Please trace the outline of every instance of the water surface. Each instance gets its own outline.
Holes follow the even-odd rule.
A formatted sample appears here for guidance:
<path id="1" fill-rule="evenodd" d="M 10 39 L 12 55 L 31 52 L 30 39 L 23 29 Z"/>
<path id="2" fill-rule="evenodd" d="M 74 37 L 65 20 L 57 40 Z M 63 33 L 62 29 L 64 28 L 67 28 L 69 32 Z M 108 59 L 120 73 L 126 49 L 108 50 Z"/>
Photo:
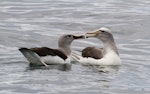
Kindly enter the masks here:
<path id="1" fill-rule="evenodd" d="M 29 0 L 1 0 L 0 3 L 0 71 L 0 94 L 68 94 L 112 94 L 149 94 L 150 82 L 150 41 L 149 33 L 150 19 L 150 0 L 119 0 L 121 1 L 113 0 L 74 0 Z M 43 46 L 52 47 L 52 48 L 57 47 L 57 42 L 58 38 L 61 34 L 68 33 L 84 33 L 98 28 L 102 26 L 105 26 L 111 29 L 116 41 L 117 45 L 119 49 L 120 55 L 122 62 L 122 66 L 110 66 L 106 67 L 96 66 L 83 66 L 75 62 L 72 66 L 70 70 L 64 71 L 48 68 L 41 68 L 33 69 L 29 67 L 27 61 L 23 56 L 18 50 L 19 47 L 39 47 Z M 102 46 L 101 42 L 95 39 L 89 39 L 85 40 L 78 40 L 72 43 L 72 50 L 81 50 L 85 47 L 90 46 Z M 106 70 L 102 73 L 101 69 Z"/>

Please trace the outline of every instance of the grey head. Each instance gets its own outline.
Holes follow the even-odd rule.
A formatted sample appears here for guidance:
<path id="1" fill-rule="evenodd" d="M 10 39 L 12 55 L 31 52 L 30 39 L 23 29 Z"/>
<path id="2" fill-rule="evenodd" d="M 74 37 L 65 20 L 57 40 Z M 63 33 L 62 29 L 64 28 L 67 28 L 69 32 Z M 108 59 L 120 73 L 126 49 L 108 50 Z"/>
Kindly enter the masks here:
<path id="1" fill-rule="evenodd" d="M 63 34 L 65 35 L 60 36 L 58 43 L 58 46 L 61 51 L 63 51 L 68 57 L 71 53 L 71 47 L 70 46 L 73 41 L 77 39 L 82 39 L 86 36 L 80 35 L 67 34 Z"/>

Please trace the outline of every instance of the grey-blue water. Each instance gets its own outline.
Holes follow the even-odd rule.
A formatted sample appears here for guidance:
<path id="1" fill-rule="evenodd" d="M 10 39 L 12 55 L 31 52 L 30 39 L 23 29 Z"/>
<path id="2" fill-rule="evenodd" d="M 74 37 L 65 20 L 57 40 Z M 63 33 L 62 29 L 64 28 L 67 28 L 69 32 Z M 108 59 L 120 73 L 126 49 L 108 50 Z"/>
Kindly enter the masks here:
<path id="1" fill-rule="evenodd" d="M 0 0 L 0 94 L 150 94 L 150 0 Z M 19 47 L 39 47 L 43 46 L 52 47 L 52 48 L 57 47 L 57 42 L 58 38 L 61 34 L 68 33 L 83 33 L 97 29 L 103 26 L 105 26 L 111 29 L 115 39 L 117 45 L 119 49 L 120 56 L 122 61 L 122 65 L 118 67 L 109 66 L 103 68 L 107 72 L 102 72 L 98 69 L 103 69 L 96 66 L 83 66 L 77 63 L 73 63 L 70 70 L 64 71 L 58 69 L 44 68 L 29 68 L 27 60 L 23 56 L 18 50 Z M 96 39 L 88 39 L 86 40 L 78 40 L 73 42 L 72 46 L 72 50 L 81 50 L 85 47 L 90 46 L 102 46 L 101 42 Z"/>

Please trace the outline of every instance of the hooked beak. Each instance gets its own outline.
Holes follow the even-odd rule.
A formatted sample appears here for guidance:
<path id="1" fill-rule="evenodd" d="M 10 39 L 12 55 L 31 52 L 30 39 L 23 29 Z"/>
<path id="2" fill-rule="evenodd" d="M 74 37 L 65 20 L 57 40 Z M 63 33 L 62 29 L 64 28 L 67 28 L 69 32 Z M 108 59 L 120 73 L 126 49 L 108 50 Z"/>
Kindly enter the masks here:
<path id="1" fill-rule="evenodd" d="M 97 37 L 99 34 L 98 30 L 91 32 L 87 32 L 86 34 L 86 38 L 95 37 Z"/>
<path id="2" fill-rule="evenodd" d="M 85 35 L 73 35 L 73 38 L 76 39 L 85 39 Z"/>

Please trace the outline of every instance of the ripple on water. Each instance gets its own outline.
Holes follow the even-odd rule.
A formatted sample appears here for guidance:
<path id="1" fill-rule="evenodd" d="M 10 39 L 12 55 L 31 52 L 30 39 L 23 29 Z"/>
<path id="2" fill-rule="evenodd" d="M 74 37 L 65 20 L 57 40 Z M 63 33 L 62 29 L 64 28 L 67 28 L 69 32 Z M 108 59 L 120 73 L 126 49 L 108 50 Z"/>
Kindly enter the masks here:
<path id="1" fill-rule="evenodd" d="M 150 79 L 150 58 L 150 43 L 148 33 L 149 35 L 149 6 L 150 0 L 120 0 L 122 1 L 112 0 L 107 1 L 105 0 L 101 0 L 101 2 L 98 0 L 43 0 L 3 0 L 0 4 L 0 62 L 0 93 L 6 94 L 11 93 L 17 94 L 24 93 L 30 93 L 35 94 L 40 93 L 47 94 L 51 93 L 60 94 L 75 94 L 79 93 L 83 94 L 100 94 L 98 93 L 107 94 L 119 94 L 123 93 L 136 94 L 149 94 L 150 82 L 149 77 Z M 107 26 L 113 28 L 115 37 L 117 37 L 116 41 L 123 41 L 119 45 L 120 54 L 122 61 L 122 65 L 118 68 L 111 67 L 87 66 L 83 66 L 77 63 L 71 65 L 71 70 L 67 71 L 63 71 L 40 68 L 30 69 L 26 60 L 23 56 L 18 50 L 18 47 L 36 47 L 43 46 L 56 47 L 58 38 L 60 34 L 67 33 L 81 33 L 93 30 L 101 26 Z M 84 47 L 89 46 L 102 46 L 100 42 L 98 45 L 98 40 L 94 39 L 87 40 L 75 41 L 72 45 L 73 50 L 77 49 L 81 51 Z"/>
<path id="2" fill-rule="evenodd" d="M 17 47 L 10 47 L 2 45 L 0 45 L 0 59 L 1 63 L 6 64 L 4 63 L 8 63 L 11 62 L 9 63 L 13 62 L 17 62 L 21 60 L 20 57 L 21 54 L 19 52 Z"/>

